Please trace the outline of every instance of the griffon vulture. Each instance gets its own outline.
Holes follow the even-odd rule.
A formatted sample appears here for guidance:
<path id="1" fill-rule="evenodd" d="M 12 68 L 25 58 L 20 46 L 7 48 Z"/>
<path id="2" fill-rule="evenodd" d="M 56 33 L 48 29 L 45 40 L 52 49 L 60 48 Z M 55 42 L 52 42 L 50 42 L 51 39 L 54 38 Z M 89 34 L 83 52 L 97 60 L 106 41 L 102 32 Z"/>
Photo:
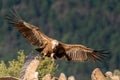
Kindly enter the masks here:
<path id="1" fill-rule="evenodd" d="M 16 11 L 15 10 L 11 10 L 9 14 L 8 14 L 6 18 L 13 26 L 14 27 L 33 45 L 35 46 L 39 46 L 38 47 L 36 50 L 40 52 L 43 56 L 47 56 L 52 58 L 53 59 L 58 59 L 56 58 L 69 61 L 73 61 L 77 62 L 75 61 L 82 62 L 87 60 L 96 61 L 101 61 L 105 59 L 106 59 L 107 53 L 106 51 L 102 50 L 95 50 L 91 48 L 89 48 L 83 45 L 77 44 L 66 44 L 59 41 L 51 38 L 47 36 L 43 33 L 41 31 L 39 28 L 33 25 L 28 23 L 20 18 Z"/>

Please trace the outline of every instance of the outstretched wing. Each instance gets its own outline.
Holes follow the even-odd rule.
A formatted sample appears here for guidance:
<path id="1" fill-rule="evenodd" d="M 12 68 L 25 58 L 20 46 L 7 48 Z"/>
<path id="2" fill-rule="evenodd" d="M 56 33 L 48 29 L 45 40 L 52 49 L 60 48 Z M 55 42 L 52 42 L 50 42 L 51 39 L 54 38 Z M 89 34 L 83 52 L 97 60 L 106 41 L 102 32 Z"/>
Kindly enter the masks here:
<path id="1" fill-rule="evenodd" d="M 41 47 L 44 47 L 46 43 L 50 40 L 50 38 L 43 34 L 40 30 L 41 29 L 39 29 L 35 26 L 26 22 L 20 18 L 16 11 L 14 9 L 12 10 L 11 11 L 7 16 L 6 18 L 9 22 L 9 23 L 13 24 L 13 25 L 26 39 L 33 45 Z"/>
<path id="2" fill-rule="evenodd" d="M 59 49 L 57 53 L 57 57 L 65 60 L 73 61 L 78 62 L 76 61 L 80 62 L 83 62 L 87 60 L 96 61 L 104 61 L 108 55 L 107 56 L 108 52 L 107 51 L 101 50 L 94 50 L 90 48 L 88 48 L 82 45 L 75 45 L 65 44 L 61 43 Z"/>

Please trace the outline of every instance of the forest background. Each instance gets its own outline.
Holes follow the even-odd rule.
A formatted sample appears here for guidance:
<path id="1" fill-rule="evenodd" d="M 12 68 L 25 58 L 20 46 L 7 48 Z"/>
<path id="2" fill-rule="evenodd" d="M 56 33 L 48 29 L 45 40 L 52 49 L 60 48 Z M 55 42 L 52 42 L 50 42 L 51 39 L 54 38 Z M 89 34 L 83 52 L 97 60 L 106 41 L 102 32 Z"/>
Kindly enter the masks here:
<path id="1" fill-rule="evenodd" d="M 17 11 L 22 18 L 26 21 L 39 27 L 41 30 L 43 32 L 50 37 L 66 43 L 77 44 L 82 44 L 95 49 L 103 49 L 110 50 L 112 54 L 112 56 L 108 62 L 108 67 L 103 66 L 101 63 L 92 63 L 88 61 L 89 62 L 81 63 L 68 62 L 60 61 L 56 61 L 59 65 L 59 71 L 64 73 L 69 76 L 70 75 L 75 75 L 75 77 L 79 79 L 80 78 L 85 80 L 85 75 L 87 80 L 91 73 L 94 68 L 99 67 L 104 71 L 108 71 L 108 70 L 112 71 L 115 69 L 120 69 L 120 1 L 118 0 L 0 0 L 0 60 L 4 60 L 7 63 L 9 60 L 18 58 L 17 57 L 17 52 L 20 50 L 24 50 L 24 51 L 26 55 L 33 50 L 34 50 L 34 47 L 29 44 L 18 31 L 13 28 L 5 19 L 5 15 L 9 14 L 9 10 L 14 7 L 18 10 Z"/>

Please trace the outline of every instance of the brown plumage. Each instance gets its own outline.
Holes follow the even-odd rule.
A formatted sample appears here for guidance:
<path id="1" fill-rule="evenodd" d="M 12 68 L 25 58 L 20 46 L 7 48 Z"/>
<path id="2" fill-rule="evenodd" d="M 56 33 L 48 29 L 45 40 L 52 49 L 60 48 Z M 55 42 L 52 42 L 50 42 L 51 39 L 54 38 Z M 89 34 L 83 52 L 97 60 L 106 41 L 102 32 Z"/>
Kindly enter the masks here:
<path id="1" fill-rule="evenodd" d="M 7 15 L 7 20 L 22 34 L 32 45 L 37 46 L 39 47 L 36 50 L 38 51 L 44 56 L 52 57 L 52 59 L 56 59 L 58 58 L 64 60 L 73 61 L 77 61 L 82 62 L 87 60 L 96 61 L 103 61 L 107 56 L 107 52 L 102 50 L 97 50 L 99 51 L 89 48 L 85 47 L 87 46 L 72 44 L 65 44 L 49 37 L 45 35 L 45 34 L 41 32 L 39 28 L 33 25 L 26 22 L 19 17 L 15 10 L 12 10 L 8 16 Z"/>

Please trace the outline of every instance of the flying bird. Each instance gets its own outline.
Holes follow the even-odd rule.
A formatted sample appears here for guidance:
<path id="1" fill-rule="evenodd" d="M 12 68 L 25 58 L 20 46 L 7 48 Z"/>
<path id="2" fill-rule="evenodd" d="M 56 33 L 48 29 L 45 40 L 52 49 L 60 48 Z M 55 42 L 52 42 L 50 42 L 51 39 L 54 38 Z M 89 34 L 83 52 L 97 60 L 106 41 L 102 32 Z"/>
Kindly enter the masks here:
<path id="1" fill-rule="evenodd" d="M 53 39 L 44 34 L 39 28 L 21 19 L 21 17 L 17 14 L 16 10 L 12 9 L 14 10 L 11 10 L 9 14 L 8 14 L 6 18 L 8 21 L 10 23 L 30 42 L 33 46 L 37 46 L 38 48 L 36 50 L 45 57 L 45 56 L 50 57 L 54 60 L 54 59 L 58 59 L 70 61 L 79 62 L 83 62 L 88 60 L 95 61 L 104 61 L 106 58 L 108 54 L 108 52 L 104 50 L 95 50 L 91 48 L 89 48 L 83 45 L 79 44 L 66 44 L 59 41 L 55 39 Z"/>

